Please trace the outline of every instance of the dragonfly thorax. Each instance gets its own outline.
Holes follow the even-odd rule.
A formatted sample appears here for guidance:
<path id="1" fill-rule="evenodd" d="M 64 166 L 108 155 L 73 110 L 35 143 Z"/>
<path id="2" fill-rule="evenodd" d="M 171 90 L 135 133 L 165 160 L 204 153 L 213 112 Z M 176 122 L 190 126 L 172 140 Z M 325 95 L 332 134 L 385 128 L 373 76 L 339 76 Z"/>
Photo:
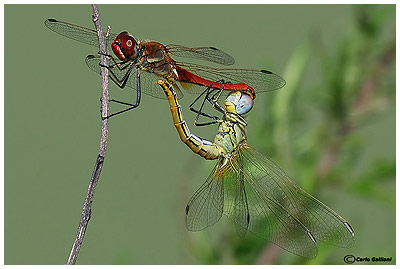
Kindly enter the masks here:
<path id="1" fill-rule="evenodd" d="M 153 41 L 149 41 L 144 44 L 142 43 L 139 44 L 140 48 L 137 63 L 142 69 L 148 72 L 153 73 L 160 77 L 162 77 L 172 82 L 178 79 L 178 75 L 176 69 L 176 64 L 175 62 L 168 53 L 164 45 L 158 42 Z"/>
<path id="2" fill-rule="evenodd" d="M 246 139 L 245 129 L 245 125 L 244 125 L 239 121 L 228 119 L 221 121 L 217 134 L 214 141 L 218 146 L 222 148 L 224 153 L 228 156 L 233 152 L 234 152 L 237 147 L 242 141 Z M 235 115 L 232 116 L 237 119 Z M 238 114 L 237 116 L 241 117 Z"/>

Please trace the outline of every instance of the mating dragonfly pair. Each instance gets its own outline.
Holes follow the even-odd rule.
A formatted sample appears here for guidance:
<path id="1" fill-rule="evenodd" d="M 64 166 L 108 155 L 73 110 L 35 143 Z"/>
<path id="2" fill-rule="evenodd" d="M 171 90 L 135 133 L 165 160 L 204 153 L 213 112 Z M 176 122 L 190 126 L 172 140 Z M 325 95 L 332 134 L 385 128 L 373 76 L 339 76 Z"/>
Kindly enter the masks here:
<path id="1" fill-rule="evenodd" d="M 135 103 L 116 102 L 128 105 L 128 109 L 112 114 L 115 115 L 133 109 L 139 105 L 142 92 L 161 99 L 167 96 L 174 124 L 182 141 L 195 153 L 209 160 L 218 159 L 216 166 L 206 181 L 190 200 L 186 208 L 186 227 L 192 231 L 201 230 L 214 224 L 225 214 L 233 220 L 239 236 L 244 237 L 249 231 L 293 253 L 303 257 L 312 258 L 317 255 L 317 242 L 322 241 L 339 247 L 351 247 L 354 242 L 354 233 L 349 223 L 331 209 L 296 185 L 276 164 L 247 144 L 245 114 L 252 109 L 256 93 L 278 89 L 285 85 L 285 81 L 279 76 L 269 71 L 244 69 L 216 68 L 178 62 L 173 59 L 174 56 L 198 59 L 225 65 L 232 65 L 235 61 L 231 56 L 213 47 L 190 48 L 177 45 L 166 46 L 154 41 L 139 41 L 126 32 L 111 35 L 113 41 L 110 47 L 116 57 L 111 57 L 110 78 L 121 88 L 128 86 L 137 90 L 137 99 Z M 182 96 L 181 87 L 189 92 L 200 94 L 195 101 L 204 96 L 200 110 L 193 109 L 194 101 L 190 108 L 199 115 L 213 119 L 205 125 L 216 123 L 220 125 L 214 143 L 191 134 L 184 118 L 178 100 Z M 46 26 L 57 33 L 81 42 L 97 46 L 97 36 L 95 30 L 52 19 L 44 21 Z M 99 55 L 88 55 L 85 61 L 92 71 L 100 72 Z M 201 110 L 206 100 L 210 102 L 216 110 L 223 114 L 221 118 L 207 114 Z M 224 93 L 228 94 L 223 107 L 219 106 L 218 99 Z"/>

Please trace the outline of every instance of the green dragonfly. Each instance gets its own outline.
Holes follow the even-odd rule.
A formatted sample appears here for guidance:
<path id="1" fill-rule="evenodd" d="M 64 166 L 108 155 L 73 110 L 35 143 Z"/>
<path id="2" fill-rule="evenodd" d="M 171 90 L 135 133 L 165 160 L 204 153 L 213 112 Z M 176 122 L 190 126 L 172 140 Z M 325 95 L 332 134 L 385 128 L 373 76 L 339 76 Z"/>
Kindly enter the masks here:
<path id="1" fill-rule="evenodd" d="M 354 244 L 354 232 L 350 224 L 334 211 L 317 199 L 302 189 L 295 183 L 272 161 L 248 145 L 245 128 L 247 124 L 243 116 L 253 108 L 253 99 L 245 93 L 237 91 L 229 94 L 225 101 L 222 118 L 215 121 L 219 124 L 218 132 L 213 142 L 198 137 L 191 133 L 185 121 L 173 85 L 161 79 L 156 82 L 162 87 L 168 99 L 174 124 L 182 141 L 195 153 L 208 160 L 217 159 L 217 164 L 205 182 L 196 192 L 190 200 L 186 207 L 186 228 L 191 231 L 198 231 L 206 228 L 218 222 L 223 214 L 232 219 L 239 237 L 244 237 L 248 231 L 271 242 L 292 253 L 307 258 L 314 258 L 317 254 L 317 242 L 321 241 L 336 246 L 348 248 Z"/>

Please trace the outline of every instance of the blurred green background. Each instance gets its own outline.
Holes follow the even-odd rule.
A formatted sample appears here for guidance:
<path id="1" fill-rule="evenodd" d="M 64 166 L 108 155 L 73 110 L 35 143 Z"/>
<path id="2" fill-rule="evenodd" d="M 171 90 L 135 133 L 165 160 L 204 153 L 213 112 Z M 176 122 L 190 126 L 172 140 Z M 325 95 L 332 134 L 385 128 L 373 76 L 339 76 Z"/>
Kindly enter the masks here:
<path id="1" fill-rule="evenodd" d="M 111 25 L 113 33 L 128 29 L 133 35 L 163 42 L 191 46 L 215 46 L 235 56 L 237 68 L 267 69 L 282 75 L 287 81 L 285 88 L 276 92 L 259 94 L 248 118 L 248 143 L 275 161 L 300 185 L 332 208 L 350 222 L 357 235 L 353 249 L 341 249 L 320 243 L 318 258 L 311 260 L 300 258 L 254 236 L 241 239 L 235 234 L 233 223 L 224 217 L 214 226 L 197 233 L 186 231 L 184 221 L 184 210 L 187 202 L 196 189 L 205 181 L 215 163 L 196 156 L 180 141 L 173 126 L 167 102 L 144 95 L 139 109 L 111 119 L 108 151 L 95 197 L 92 216 L 77 264 L 344 264 L 343 257 L 348 254 L 363 257 L 383 256 L 393 258 L 390 264 L 395 263 L 395 5 L 99 5 L 103 26 Z M 100 78 L 85 66 L 85 55 L 97 53 L 97 49 L 60 36 L 46 28 L 42 22 L 49 17 L 92 28 L 90 5 L 5 5 L 5 264 L 62 264 L 66 262 L 77 228 L 84 198 L 98 150 L 101 123 L 99 114 Z M 110 96 L 125 100 L 134 99 L 134 90 L 121 91 L 112 84 Z M 213 140 L 217 126 L 201 128 L 191 127 L 191 132 Z M 190 124 L 195 117 L 186 109 L 195 96 L 188 94 L 182 100 L 185 117 Z"/>

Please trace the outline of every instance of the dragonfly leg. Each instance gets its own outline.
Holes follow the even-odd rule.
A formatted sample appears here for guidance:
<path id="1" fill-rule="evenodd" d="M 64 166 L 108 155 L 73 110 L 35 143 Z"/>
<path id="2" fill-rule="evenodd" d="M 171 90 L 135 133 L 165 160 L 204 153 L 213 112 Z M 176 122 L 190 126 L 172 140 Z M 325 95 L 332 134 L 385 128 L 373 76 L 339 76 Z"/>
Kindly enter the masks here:
<path id="1" fill-rule="evenodd" d="M 218 118 L 217 120 L 208 122 L 200 123 L 196 122 L 194 123 L 196 127 L 206 126 L 216 124 L 220 122 L 220 121 Z"/>
<path id="2" fill-rule="evenodd" d="M 106 66 L 99 63 L 100 67 L 105 67 L 109 70 L 110 74 L 109 76 L 112 80 L 119 88 L 123 89 L 126 85 L 129 79 L 129 77 L 132 71 L 134 66 L 134 62 L 130 61 L 121 62 L 117 62 L 112 56 L 105 56 L 109 58 L 112 63 Z M 114 70 L 118 69 L 118 71 L 123 71 L 127 69 L 127 70 L 121 79 Z M 87 58 L 89 57 L 93 58 L 94 56 L 89 55 Z"/>
<path id="3" fill-rule="evenodd" d="M 209 97 L 216 89 L 217 91 L 218 92 L 213 95 L 213 99 L 219 92 L 219 95 L 217 99 L 218 101 L 219 96 L 221 95 L 223 91 L 223 86 L 222 89 L 217 89 L 213 88 L 213 84 L 211 83 L 194 101 L 190 106 L 191 108 L 200 98 L 200 97 L 204 95 L 205 94 L 200 110 L 198 110 L 202 112 L 202 110 L 204 106 L 204 101 L 207 100 L 212 104 L 215 109 L 214 104 L 216 101 L 211 101 Z M 222 83 L 224 86 L 224 80 L 215 81 L 218 83 Z M 224 112 L 223 108 L 222 110 L 218 110 L 222 113 L 224 113 Z M 199 112 L 197 111 L 193 111 L 197 113 Z"/>
<path id="4" fill-rule="evenodd" d="M 195 119 L 194 124 L 196 126 L 202 126 L 209 125 L 213 124 L 218 123 L 219 118 L 216 116 L 211 115 L 202 111 L 203 109 L 206 98 L 209 94 L 210 90 L 212 93 L 213 89 L 210 87 L 208 87 L 190 104 L 189 109 L 197 114 Z M 205 117 L 213 119 L 215 121 L 212 121 L 204 123 L 199 123 L 199 117 L 200 115 Z M 198 110 L 193 107 L 195 103 L 199 102 L 198 101 L 205 93 L 206 95 L 202 102 L 199 110 Z"/>
<path id="5" fill-rule="evenodd" d="M 125 87 L 127 82 L 128 82 L 129 77 L 133 69 L 134 65 L 132 64 L 131 64 L 128 70 L 125 74 L 121 80 L 122 81 L 121 88 L 124 88 Z M 140 93 L 140 88 L 139 75 L 140 77 L 139 72 L 139 71 L 140 70 L 136 69 L 137 73 L 136 76 L 137 74 L 137 83 L 138 83 L 137 89 Z"/>
<path id="6" fill-rule="evenodd" d="M 129 66 L 129 68 L 122 78 L 120 79 L 116 76 L 112 69 L 113 68 L 107 67 L 110 73 L 109 77 L 112 79 L 112 80 L 119 88 L 124 89 L 129 79 L 129 77 L 133 69 L 134 65 L 132 64 L 126 66 Z"/>
<path id="7" fill-rule="evenodd" d="M 101 55 L 111 58 L 112 58 L 112 55 L 104 53 L 103 53 L 100 51 L 98 51 L 98 54 Z"/>
<path id="8" fill-rule="evenodd" d="M 222 113 L 225 113 L 224 109 L 222 108 L 218 102 L 224 90 L 224 86 L 226 82 L 223 80 L 217 81 L 222 84 L 222 87 L 220 89 L 216 89 L 216 92 L 210 97 L 211 91 L 206 97 L 207 101 L 213 106 L 213 108 Z"/>
<path id="9" fill-rule="evenodd" d="M 118 68 L 119 70 L 123 70 L 129 67 L 132 62 L 128 60 L 124 61 L 117 61 L 113 56 L 108 54 L 104 54 L 99 52 L 100 55 L 104 55 L 104 56 L 109 58 L 111 62 L 113 63 L 108 65 L 110 66 L 104 66 L 102 67 L 113 68 Z M 101 63 L 100 66 L 102 66 Z"/>
<path id="10" fill-rule="evenodd" d="M 141 97 L 140 78 L 140 74 L 138 69 L 136 70 L 137 82 L 137 90 L 136 103 L 134 104 L 129 103 L 120 101 L 119 100 L 111 99 L 110 102 L 112 102 L 128 106 L 130 107 L 127 108 L 112 114 L 106 117 L 102 117 L 102 120 L 111 118 L 112 117 L 123 113 L 131 110 L 139 106 Z M 131 72 L 131 71 L 132 70 L 128 71 Z"/>
<path id="11" fill-rule="evenodd" d="M 213 108 L 222 113 L 225 113 L 224 109 L 222 108 L 218 102 L 219 99 L 223 92 L 224 88 L 224 85 L 222 88 L 217 90 L 217 92 L 213 94 L 211 98 L 208 96 L 207 95 L 207 100 L 213 107 Z M 223 83 L 222 83 L 223 85 L 225 84 Z"/>
<path id="12" fill-rule="evenodd" d="M 108 66 L 109 70 L 111 68 L 117 68 L 121 71 L 126 70 L 124 69 L 130 68 L 131 65 L 133 65 L 133 62 L 129 61 L 125 62 L 117 62 L 114 58 L 110 56 L 112 61 L 113 61 L 113 64 L 112 64 Z"/>

